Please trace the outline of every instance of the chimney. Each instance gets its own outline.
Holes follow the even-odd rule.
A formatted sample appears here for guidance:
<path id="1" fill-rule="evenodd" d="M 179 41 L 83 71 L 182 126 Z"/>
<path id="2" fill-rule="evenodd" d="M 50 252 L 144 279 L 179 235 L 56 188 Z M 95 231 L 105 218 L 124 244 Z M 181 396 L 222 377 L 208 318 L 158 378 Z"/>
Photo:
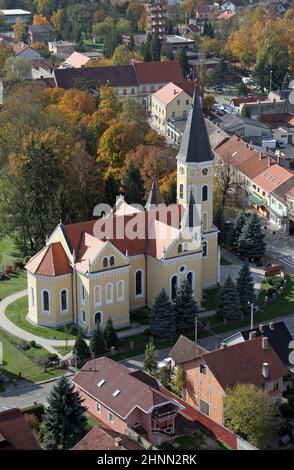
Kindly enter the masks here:
<path id="1" fill-rule="evenodd" d="M 263 156 L 261 151 L 260 153 L 259 151 L 259 160 L 262 160 L 262 156 Z"/>
<path id="2" fill-rule="evenodd" d="M 223 349 L 226 347 L 226 343 L 225 342 L 221 342 L 220 344 L 220 348 Z"/>
<path id="3" fill-rule="evenodd" d="M 263 363 L 262 366 L 262 374 L 264 378 L 268 378 L 269 374 L 269 364 L 267 363 Z"/>
<path id="4" fill-rule="evenodd" d="M 268 338 L 266 337 L 262 337 L 262 349 L 264 350 L 268 350 Z"/>
<path id="5" fill-rule="evenodd" d="M 116 437 L 115 440 L 115 447 L 120 447 L 121 439 L 120 437 Z"/>
<path id="6" fill-rule="evenodd" d="M 249 338 L 250 340 L 256 337 L 256 331 L 251 331 L 249 334 Z"/>
<path id="7" fill-rule="evenodd" d="M 281 156 L 280 158 L 281 154 L 281 153 L 279 149 L 277 156 L 277 164 L 281 163 L 280 162 Z"/>
<path id="8" fill-rule="evenodd" d="M 262 325 L 264 324 L 260 324 L 259 327 L 260 332 L 263 333 L 264 326 Z"/>
<path id="9" fill-rule="evenodd" d="M 274 322 L 270 322 L 269 325 L 270 330 L 274 330 Z"/>
<path id="10" fill-rule="evenodd" d="M 270 167 L 271 165 L 271 159 L 272 158 L 268 157 L 268 162 L 267 166 Z"/>

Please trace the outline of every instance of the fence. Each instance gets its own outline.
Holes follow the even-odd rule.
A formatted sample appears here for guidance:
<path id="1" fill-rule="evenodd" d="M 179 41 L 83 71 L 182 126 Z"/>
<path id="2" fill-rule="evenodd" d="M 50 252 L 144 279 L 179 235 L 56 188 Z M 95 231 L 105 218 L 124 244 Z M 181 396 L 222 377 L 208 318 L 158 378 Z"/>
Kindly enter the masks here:
<path id="1" fill-rule="evenodd" d="M 202 413 L 198 410 L 194 408 L 189 405 L 183 400 L 172 392 L 162 387 L 161 386 L 161 391 L 166 395 L 182 404 L 185 408 L 182 413 L 190 419 L 200 424 L 207 429 L 213 434 L 215 438 L 233 449 L 238 450 L 258 450 L 248 442 L 235 434 L 223 426 L 217 423 L 207 416 Z"/>

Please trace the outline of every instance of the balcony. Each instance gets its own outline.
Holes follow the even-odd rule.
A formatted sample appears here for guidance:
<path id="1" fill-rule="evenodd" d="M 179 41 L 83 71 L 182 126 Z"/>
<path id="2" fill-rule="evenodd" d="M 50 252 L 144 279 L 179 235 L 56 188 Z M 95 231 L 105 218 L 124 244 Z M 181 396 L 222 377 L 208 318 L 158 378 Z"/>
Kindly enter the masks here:
<path id="1" fill-rule="evenodd" d="M 178 409 L 174 404 L 170 403 L 156 408 L 153 411 L 153 417 L 161 421 L 166 419 L 175 417 L 177 414 Z"/>

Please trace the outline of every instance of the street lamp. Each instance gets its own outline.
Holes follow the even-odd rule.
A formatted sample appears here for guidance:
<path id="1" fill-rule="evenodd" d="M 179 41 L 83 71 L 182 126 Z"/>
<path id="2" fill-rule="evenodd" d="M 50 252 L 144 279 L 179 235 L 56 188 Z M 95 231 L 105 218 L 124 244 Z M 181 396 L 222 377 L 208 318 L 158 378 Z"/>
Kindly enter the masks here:
<path id="1" fill-rule="evenodd" d="M 254 310 L 256 307 L 255 308 L 253 301 L 252 303 L 248 302 L 248 306 L 249 304 L 251 308 L 251 320 L 250 329 L 253 330 L 254 326 Z"/>

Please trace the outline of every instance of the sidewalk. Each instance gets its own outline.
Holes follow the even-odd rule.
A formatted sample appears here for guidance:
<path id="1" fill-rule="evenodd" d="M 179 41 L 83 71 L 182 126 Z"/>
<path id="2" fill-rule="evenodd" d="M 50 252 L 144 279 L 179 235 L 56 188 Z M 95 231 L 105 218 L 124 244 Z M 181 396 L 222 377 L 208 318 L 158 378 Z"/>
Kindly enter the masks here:
<path id="1" fill-rule="evenodd" d="M 64 357 L 54 348 L 56 347 L 74 346 L 75 340 L 67 340 L 49 339 L 38 336 L 28 332 L 22 329 L 9 320 L 5 314 L 5 311 L 8 306 L 9 305 L 19 299 L 27 295 L 27 290 L 23 290 L 7 297 L 0 302 L 0 327 L 9 333 L 18 337 L 26 341 L 34 340 L 35 341 L 50 352 L 55 354 L 57 353 L 60 358 L 63 359 L 68 357 L 68 355 Z M 140 325 L 136 323 L 132 323 L 130 328 L 117 333 L 119 338 L 125 338 L 129 336 L 137 335 L 144 332 L 146 325 Z"/>
<path id="2" fill-rule="evenodd" d="M 244 263 L 244 261 L 240 260 L 237 256 L 222 247 L 222 256 L 228 261 L 233 264 L 229 265 L 221 265 L 221 284 L 223 284 L 228 276 L 230 275 L 235 282 L 240 270 Z M 254 282 L 254 287 L 256 291 L 260 291 L 260 285 L 264 278 L 264 269 L 258 267 L 257 268 L 255 264 L 249 263 L 250 269 Z"/>

